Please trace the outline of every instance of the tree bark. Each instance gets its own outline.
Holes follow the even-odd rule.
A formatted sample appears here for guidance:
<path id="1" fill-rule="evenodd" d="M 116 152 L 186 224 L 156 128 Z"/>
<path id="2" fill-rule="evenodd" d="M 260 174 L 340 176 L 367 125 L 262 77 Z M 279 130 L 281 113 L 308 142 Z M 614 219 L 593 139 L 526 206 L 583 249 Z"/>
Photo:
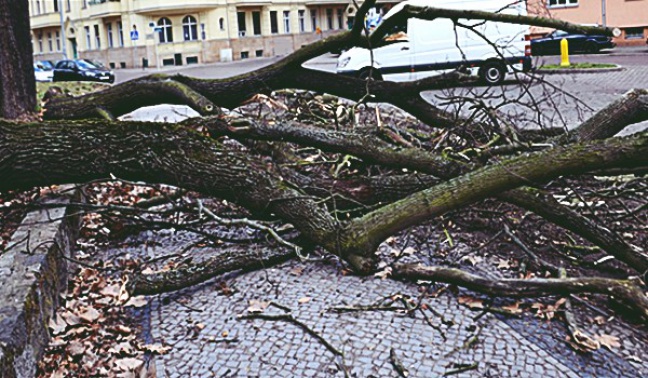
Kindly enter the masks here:
<path id="1" fill-rule="evenodd" d="M 36 111 L 36 93 L 32 51 L 32 45 L 29 22 L 29 5 L 28 1 L 0 0 L 0 49 L 0 118 L 15 119 Z"/>
<path id="2" fill-rule="evenodd" d="M 378 136 L 379 131 L 361 133 L 350 131 L 332 131 L 294 122 L 279 122 L 272 125 L 255 123 L 251 121 L 238 127 L 233 126 L 221 119 L 191 120 L 186 123 L 207 127 L 214 138 L 224 135 L 241 140 L 247 138 L 259 140 L 287 141 L 316 147 L 325 151 L 351 154 L 369 163 L 399 168 L 405 168 L 448 179 L 470 171 L 471 166 L 439 156 L 420 148 L 398 147 L 385 141 Z M 648 256 L 640 251 L 635 250 L 616 233 L 600 225 L 557 202 L 551 197 L 531 188 L 520 188 L 496 195 L 499 199 L 530 211 L 578 235 L 600 247 L 641 274 L 648 271 Z M 572 132 L 576 135 L 583 135 L 579 140 L 593 140 L 605 138 L 615 134 L 632 121 L 645 121 L 646 113 L 641 110 L 641 90 L 633 90 L 615 103 L 630 115 L 626 116 L 614 106 L 607 107 L 595 115 L 599 122 L 586 121 Z M 568 142 L 571 137 L 560 138 L 563 144 Z"/>
<path id="3" fill-rule="evenodd" d="M 332 252 L 345 258 L 360 272 L 368 273 L 373 270 L 375 249 L 383 240 L 401 230 L 447 212 L 530 182 L 544 181 L 561 175 L 579 173 L 601 168 L 642 166 L 648 164 L 648 133 L 633 136 L 559 147 L 551 150 L 528 154 L 477 170 L 381 207 L 349 222 L 339 223 L 317 199 L 303 193 L 263 159 L 235 149 L 229 149 L 208 138 L 181 127 L 137 122 L 112 123 L 96 121 L 83 123 L 63 122 L 19 125 L 0 121 L 0 190 L 12 189 L 71 182 L 81 182 L 115 175 L 125 179 L 164 183 L 226 199 L 259 213 L 273 214 L 294 225 L 306 238 Z"/>

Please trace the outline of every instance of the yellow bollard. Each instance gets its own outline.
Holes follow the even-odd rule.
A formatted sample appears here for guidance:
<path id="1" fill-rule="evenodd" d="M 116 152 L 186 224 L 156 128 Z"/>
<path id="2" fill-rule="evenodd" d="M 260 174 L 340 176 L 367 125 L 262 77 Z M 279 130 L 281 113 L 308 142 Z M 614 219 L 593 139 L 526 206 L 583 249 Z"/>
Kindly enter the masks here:
<path id="1" fill-rule="evenodd" d="M 566 38 L 563 38 L 560 42 L 561 57 L 561 61 L 560 65 L 561 67 L 565 67 L 570 66 L 569 57 L 568 46 L 568 42 Z"/>

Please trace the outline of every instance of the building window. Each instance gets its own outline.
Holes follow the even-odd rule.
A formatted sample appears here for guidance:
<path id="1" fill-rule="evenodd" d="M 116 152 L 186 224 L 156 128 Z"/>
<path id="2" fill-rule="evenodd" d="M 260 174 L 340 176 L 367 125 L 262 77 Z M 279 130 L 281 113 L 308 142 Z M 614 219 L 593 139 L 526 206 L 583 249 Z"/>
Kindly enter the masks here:
<path id="1" fill-rule="evenodd" d="M 53 0 L 53 4 L 54 12 L 58 12 L 59 10 L 58 5 L 58 1 L 60 0 Z"/>
<path id="2" fill-rule="evenodd" d="M 42 54 L 44 52 L 43 49 L 43 34 L 44 33 L 40 32 L 38 34 L 38 38 L 39 50 Z"/>
<path id="3" fill-rule="evenodd" d="M 94 25 L 95 43 L 95 45 L 96 49 L 100 49 L 101 47 L 99 29 L 99 25 Z"/>
<path id="4" fill-rule="evenodd" d="M 119 46 L 122 47 L 124 46 L 123 30 L 122 21 L 118 21 L 117 23 L 118 31 L 118 38 Z"/>
<path id="5" fill-rule="evenodd" d="M 632 28 L 627 28 L 623 31 L 625 31 L 625 39 L 642 39 L 644 38 L 643 29 L 642 27 L 634 27 Z"/>
<path id="6" fill-rule="evenodd" d="M 53 46 L 52 33 L 50 32 L 48 32 L 47 35 L 49 51 L 52 52 L 53 50 Z"/>
<path id="7" fill-rule="evenodd" d="M 255 56 L 258 57 L 263 57 L 263 50 L 256 50 L 255 52 Z"/>
<path id="8" fill-rule="evenodd" d="M 253 28 L 253 32 L 255 36 L 261 35 L 261 13 L 258 11 L 253 11 L 252 14 Z"/>
<path id="9" fill-rule="evenodd" d="M 303 10 L 298 10 L 298 16 L 299 32 L 301 33 L 305 32 L 305 11 Z"/>
<path id="10" fill-rule="evenodd" d="M 329 8 L 325 10 L 327 11 L 326 12 L 327 28 L 328 30 L 332 30 L 333 28 L 333 9 Z"/>
<path id="11" fill-rule="evenodd" d="M 158 33 L 159 35 L 159 39 L 160 43 L 168 43 L 173 42 L 172 24 L 170 20 L 168 18 L 162 17 L 164 18 L 159 19 L 157 23 L 157 24 L 161 29 L 162 30 Z"/>
<path id="12" fill-rule="evenodd" d="M 40 0 L 36 0 L 36 14 L 39 15 L 41 14 L 41 7 Z"/>
<path id="13" fill-rule="evenodd" d="M 192 16 L 185 16 L 182 21 L 183 25 L 184 41 L 194 41 L 198 39 L 197 30 L 197 24 L 196 19 Z"/>
<path id="14" fill-rule="evenodd" d="M 317 10 L 315 9 L 311 9 L 310 11 L 311 19 L 312 31 L 315 32 L 317 28 Z"/>
<path id="15" fill-rule="evenodd" d="M 87 0 L 83 0 L 82 8 L 84 9 L 87 8 Z"/>
<path id="16" fill-rule="evenodd" d="M 278 32 L 278 25 L 277 12 L 275 11 L 271 11 L 270 14 L 271 33 L 273 34 L 277 34 Z"/>
<path id="17" fill-rule="evenodd" d="M 249 57 L 249 52 L 247 51 L 242 51 L 241 54 L 241 59 L 248 59 Z"/>
<path id="18" fill-rule="evenodd" d="M 219 29 L 222 31 L 226 30 L 225 29 L 224 20 L 225 19 L 221 17 L 219 20 Z"/>
<path id="19" fill-rule="evenodd" d="M 548 6 L 551 7 L 563 7 L 574 6 L 578 6 L 579 0 L 548 0 Z"/>
<path id="20" fill-rule="evenodd" d="M 70 2 L 70 0 L 67 0 L 66 3 L 66 12 L 70 12 L 71 7 Z"/>
<path id="21" fill-rule="evenodd" d="M 246 34 L 246 17 L 245 12 L 237 12 L 238 33 L 239 37 L 244 37 Z"/>
<path id="22" fill-rule="evenodd" d="M 206 40 L 206 33 L 205 24 L 203 23 L 201 23 L 201 36 L 202 40 Z"/>
<path id="23" fill-rule="evenodd" d="M 109 23 L 105 26 L 107 26 L 108 47 L 110 48 L 114 47 L 112 23 Z"/>
<path id="24" fill-rule="evenodd" d="M 337 17 L 338 25 L 338 29 L 342 29 L 344 28 L 343 19 L 343 11 L 345 11 L 341 8 L 338 8 L 337 11 Z"/>
<path id="25" fill-rule="evenodd" d="M 290 11 L 283 11 L 283 17 L 284 29 L 284 33 L 290 33 Z"/>
<path id="26" fill-rule="evenodd" d="M 61 47 L 60 32 L 58 31 L 55 32 L 56 42 L 56 51 L 61 51 Z"/>
<path id="27" fill-rule="evenodd" d="M 91 48 L 91 36 L 90 29 L 89 25 L 84 27 L 86 39 L 86 46 L 87 50 L 90 50 Z"/>

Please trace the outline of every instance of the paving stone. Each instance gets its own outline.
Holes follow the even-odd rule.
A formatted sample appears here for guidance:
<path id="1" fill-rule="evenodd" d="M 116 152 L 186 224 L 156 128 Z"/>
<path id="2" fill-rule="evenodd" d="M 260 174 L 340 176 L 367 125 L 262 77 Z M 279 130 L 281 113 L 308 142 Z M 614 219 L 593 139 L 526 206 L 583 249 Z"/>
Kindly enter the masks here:
<path id="1" fill-rule="evenodd" d="M 262 377 L 344 377 L 333 362 L 336 357 L 316 339 L 290 323 L 258 320 L 240 322 L 236 316 L 245 312 L 251 299 L 276 301 L 294 309 L 293 314 L 337 348 L 344 351 L 346 363 L 358 377 L 397 377 L 389 360 L 389 349 L 394 348 L 402 362 L 410 369 L 413 377 L 440 377 L 458 361 L 479 361 L 479 368 L 456 377 L 484 377 L 488 373 L 495 377 L 631 377 L 648 376 L 648 353 L 643 340 L 637 340 L 627 335 L 623 341 L 623 352 L 643 358 L 644 364 L 631 364 L 613 353 L 595 354 L 589 364 L 575 353 L 567 353 L 560 330 L 529 317 L 517 322 L 486 315 L 477 321 L 472 320 L 476 314 L 457 304 L 456 299 L 448 294 L 430 301 L 443 316 L 456 322 L 453 326 L 441 325 L 447 341 L 418 314 L 413 318 L 390 312 L 363 312 L 340 314 L 325 312 L 331 306 L 375 303 L 383 294 L 400 293 L 414 297 L 419 294 L 416 286 L 393 281 L 345 276 L 329 265 L 306 265 L 302 276 L 295 276 L 289 272 L 300 263 L 290 261 L 267 273 L 278 286 L 269 285 L 264 272 L 254 272 L 237 275 L 227 281 L 228 286 L 237 288 L 230 297 L 219 295 L 216 282 L 211 282 L 167 296 L 168 300 L 153 300 L 151 314 L 151 337 L 158 341 L 164 340 L 176 346 L 168 354 L 157 358 L 159 376 L 180 377 L 208 375 L 222 376 L 230 369 L 229 377 L 243 377 L 255 375 Z M 186 338 L 186 331 L 198 323 L 208 325 L 196 340 Z M 204 343 L 209 336 L 220 338 L 223 331 L 229 332 L 228 338 L 239 338 L 235 343 Z M 187 312 L 174 298 L 189 298 L 202 312 Z M 475 332 L 472 326 L 481 328 L 478 342 L 468 351 L 461 347 Z M 168 251 L 158 247 L 155 253 L 166 254 L 179 246 L 167 245 Z M 299 304 L 298 300 L 306 295 L 312 298 L 310 302 Z M 265 313 L 283 313 L 270 306 Z M 600 333 L 614 334 L 613 327 Z M 179 238 L 186 245 L 190 240 Z M 194 364 L 194 370 L 185 367 Z"/>

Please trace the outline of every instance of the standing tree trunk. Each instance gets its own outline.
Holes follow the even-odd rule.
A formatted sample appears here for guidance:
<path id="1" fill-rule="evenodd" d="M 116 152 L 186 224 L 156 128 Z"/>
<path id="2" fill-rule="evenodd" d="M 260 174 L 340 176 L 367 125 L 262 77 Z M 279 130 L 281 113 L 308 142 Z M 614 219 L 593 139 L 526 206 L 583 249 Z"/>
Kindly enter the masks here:
<path id="1" fill-rule="evenodd" d="M 16 119 L 23 115 L 34 111 L 36 104 L 36 96 L 35 79 L 33 69 L 33 52 L 30 32 L 28 0 L 0 0 L 0 117 L 8 119 Z"/>

